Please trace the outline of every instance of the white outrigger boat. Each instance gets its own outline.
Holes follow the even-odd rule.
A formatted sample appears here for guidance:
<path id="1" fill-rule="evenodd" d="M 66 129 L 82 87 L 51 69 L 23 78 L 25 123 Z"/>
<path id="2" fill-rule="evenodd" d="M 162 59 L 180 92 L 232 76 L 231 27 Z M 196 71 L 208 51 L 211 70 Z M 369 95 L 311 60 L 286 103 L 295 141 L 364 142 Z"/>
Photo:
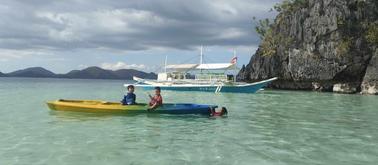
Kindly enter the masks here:
<path id="1" fill-rule="evenodd" d="M 185 64 L 167 65 L 167 58 L 165 64 L 165 68 L 163 73 L 159 73 L 157 80 L 151 80 L 134 77 L 133 78 L 136 82 L 134 86 L 142 88 L 146 90 L 151 90 L 158 86 L 163 90 L 186 91 L 197 91 L 216 92 L 214 93 L 223 92 L 246 93 L 254 93 L 258 91 L 271 82 L 277 79 L 276 77 L 258 82 L 250 83 L 236 82 L 236 74 L 227 74 L 231 71 L 239 70 L 236 65 L 237 61 L 235 54 L 230 63 L 203 63 L 203 58 L 202 47 L 201 49 L 200 64 Z M 132 84 L 124 84 L 125 87 Z"/>

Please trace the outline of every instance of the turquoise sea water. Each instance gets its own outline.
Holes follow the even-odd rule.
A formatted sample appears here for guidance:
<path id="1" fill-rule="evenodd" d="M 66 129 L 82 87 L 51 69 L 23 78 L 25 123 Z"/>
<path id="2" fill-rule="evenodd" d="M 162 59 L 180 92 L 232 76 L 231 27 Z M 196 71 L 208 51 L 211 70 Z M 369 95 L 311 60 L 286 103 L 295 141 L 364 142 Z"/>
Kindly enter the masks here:
<path id="1" fill-rule="evenodd" d="M 25 78 L 0 78 L 0 164 L 8 165 L 19 164 L 76 164 L 200 164 L 306 164 L 378 164 L 378 96 L 345 95 L 341 94 L 308 92 L 267 90 L 254 94 L 221 94 L 194 92 L 173 92 L 163 91 L 164 102 L 188 102 L 214 104 L 225 106 L 229 109 L 229 116 L 225 118 L 212 118 L 194 115 L 185 116 L 165 115 L 103 115 L 69 112 L 57 112 L 48 110 L 44 102 L 61 98 L 84 99 L 120 100 L 124 90 L 122 81 L 100 80 L 33 79 Z M 146 91 L 136 90 L 137 102 L 147 102 Z"/>

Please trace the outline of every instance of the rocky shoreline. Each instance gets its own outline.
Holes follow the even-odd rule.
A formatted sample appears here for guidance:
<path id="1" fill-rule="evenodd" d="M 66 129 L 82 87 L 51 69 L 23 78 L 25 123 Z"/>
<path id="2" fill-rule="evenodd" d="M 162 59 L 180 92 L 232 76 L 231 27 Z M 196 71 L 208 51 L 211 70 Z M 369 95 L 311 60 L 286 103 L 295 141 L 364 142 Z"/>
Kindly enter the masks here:
<path id="1" fill-rule="evenodd" d="M 374 0 L 307 0 L 302 2 L 300 6 L 294 4 L 288 9 L 280 11 L 271 26 L 272 32 L 269 36 L 265 36 L 256 52 L 252 57 L 248 65 L 242 68 L 238 76 L 240 80 L 250 82 L 275 77 L 280 79 L 271 84 L 270 87 L 280 89 L 309 90 L 346 93 L 378 94 L 378 16 L 378 1 Z"/>

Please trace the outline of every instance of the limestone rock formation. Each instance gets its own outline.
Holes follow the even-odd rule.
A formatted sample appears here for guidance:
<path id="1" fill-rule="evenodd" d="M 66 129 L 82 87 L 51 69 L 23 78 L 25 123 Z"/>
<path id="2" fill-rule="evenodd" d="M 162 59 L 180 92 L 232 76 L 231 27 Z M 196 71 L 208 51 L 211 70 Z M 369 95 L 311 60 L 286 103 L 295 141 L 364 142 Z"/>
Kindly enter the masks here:
<path id="1" fill-rule="evenodd" d="M 377 93 L 378 67 L 377 45 L 378 19 L 378 0 L 307 0 L 299 6 L 292 7 L 288 10 L 281 11 L 277 16 L 272 27 L 272 34 L 263 39 L 257 51 L 252 57 L 248 65 L 240 71 L 239 76 L 243 81 L 255 81 L 279 76 L 279 80 L 271 84 L 272 88 L 330 91 L 337 90 L 337 92 L 354 93 L 362 91 L 364 93 Z"/>
<path id="2" fill-rule="evenodd" d="M 368 65 L 366 73 L 361 86 L 362 90 L 362 93 L 367 94 L 373 94 L 378 95 L 378 49 L 376 49 L 375 53 L 371 59 L 369 65 Z"/>

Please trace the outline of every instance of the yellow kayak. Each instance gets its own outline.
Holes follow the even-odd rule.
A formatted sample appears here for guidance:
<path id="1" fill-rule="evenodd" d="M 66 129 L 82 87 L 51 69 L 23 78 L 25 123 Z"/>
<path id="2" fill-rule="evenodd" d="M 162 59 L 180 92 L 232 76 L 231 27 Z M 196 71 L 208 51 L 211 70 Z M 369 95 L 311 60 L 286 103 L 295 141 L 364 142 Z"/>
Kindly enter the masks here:
<path id="1" fill-rule="evenodd" d="M 180 104 L 164 104 L 156 109 L 152 111 L 148 111 L 148 104 L 124 105 L 118 102 L 111 102 L 96 100 L 69 100 L 59 99 L 61 100 L 51 101 L 47 102 L 48 107 L 52 110 L 65 111 L 88 112 L 97 112 L 128 113 L 152 113 L 175 114 L 210 114 L 210 108 L 215 108 L 218 106 L 211 105 L 189 104 L 184 103 Z"/>

